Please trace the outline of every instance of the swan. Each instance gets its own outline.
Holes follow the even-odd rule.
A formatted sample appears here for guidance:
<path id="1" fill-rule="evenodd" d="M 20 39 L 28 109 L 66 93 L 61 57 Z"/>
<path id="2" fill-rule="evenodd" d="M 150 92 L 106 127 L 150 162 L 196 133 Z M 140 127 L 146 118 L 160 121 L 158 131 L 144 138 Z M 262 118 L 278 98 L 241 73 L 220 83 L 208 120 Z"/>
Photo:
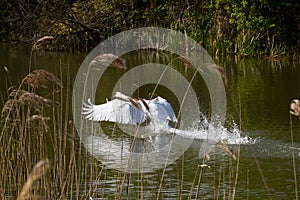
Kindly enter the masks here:
<path id="1" fill-rule="evenodd" d="M 111 101 L 107 101 L 105 104 L 96 105 L 92 103 L 90 98 L 88 98 L 87 103 L 83 103 L 82 112 L 86 119 L 93 121 L 106 121 L 113 122 L 130 125 L 143 126 L 149 129 L 145 130 L 156 133 L 154 135 L 164 132 L 165 133 L 173 133 L 177 135 L 193 139 L 195 136 L 195 134 L 201 135 L 201 139 L 208 139 L 212 142 L 209 142 L 203 146 L 204 151 L 205 151 L 204 155 L 208 154 L 212 148 L 216 143 L 215 134 L 211 138 L 207 135 L 210 131 L 215 132 L 211 127 L 207 131 L 203 130 L 198 130 L 197 133 L 193 131 L 182 130 L 172 127 L 169 123 L 177 123 L 178 121 L 171 105 L 167 100 L 159 96 L 155 98 L 150 100 L 139 98 L 133 98 L 125 95 L 120 92 L 116 92 Z M 234 155 L 230 148 L 225 144 L 220 148 L 225 149 L 226 152 L 230 151 L 231 155 Z M 149 142 L 152 143 L 152 139 L 151 135 L 148 135 Z M 199 155 L 203 154 L 200 148 Z M 153 143 L 152 146 L 154 148 Z M 226 151 L 226 149 L 230 149 Z"/>
<path id="2" fill-rule="evenodd" d="M 86 102 L 88 103 L 83 103 L 82 114 L 85 115 L 85 118 L 92 121 L 104 121 L 115 122 L 123 124 L 134 125 L 144 125 L 149 128 L 155 133 L 159 133 L 163 131 L 169 131 L 173 129 L 170 125 L 170 122 L 177 123 L 178 121 L 171 105 L 167 100 L 159 96 L 155 98 L 150 100 L 139 98 L 133 98 L 125 95 L 120 92 L 116 92 L 111 101 L 107 101 L 106 103 L 98 105 L 92 104 L 90 98 Z"/>
<path id="3" fill-rule="evenodd" d="M 204 130 L 194 131 L 183 130 L 171 127 L 171 122 L 176 125 L 178 121 L 171 105 L 167 100 L 159 96 L 153 99 L 149 100 L 140 98 L 136 99 L 125 95 L 120 92 L 116 92 L 111 101 L 107 101 L 106 103 L 98 105 L 93 104 L 88 97 L 87 103 L 83 103 L 82 113 L 86 119 L 93 121 L 105 121 L 114 122 L 127 125 L 135 125 L 139 128 L 144 128 L 142 132 L 140 129 L 140 135 L 144 138 L 146 134 L 149 136 L 153 135 L 157 135 L 160 133 L 172 133 L 188 138 L 195 138 L 196 135 L 204 139 L 208 139 L 208 132 Z"/>

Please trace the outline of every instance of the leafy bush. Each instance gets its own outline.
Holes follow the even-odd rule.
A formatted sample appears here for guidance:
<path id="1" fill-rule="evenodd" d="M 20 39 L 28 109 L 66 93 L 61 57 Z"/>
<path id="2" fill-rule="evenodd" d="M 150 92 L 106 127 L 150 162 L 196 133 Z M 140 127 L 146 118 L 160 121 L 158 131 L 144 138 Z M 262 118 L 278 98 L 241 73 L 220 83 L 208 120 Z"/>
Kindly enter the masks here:
<path id="1" fill-rule="evenodd" d="M 251 55 L 284 55 L 290 51 L 295 50 L 299 52 L 299 41 L 300 17 L 298 13 L 300 7 L 300 3 L 296 0 L 275 1 L 267 0 L 234 0 L 198 1 L 194 0 L 184 1 L 168 1 L 146 0 L 141 1 L 115 0 L 110 1 L 100 0 L 85 1 L 81 0 L 73 1 L 54 1 L 7 2 L 0 13 L 2 18 L 6 17 L 11 20 L 2 20 L 1 34 L 6 40 L 33 41 L 45 35 L 52 35 L 56 38 L 48 48 L 54 50 L 70 50 L 74 49 L 89 50 L 108 37 L 122 31 L 138 27 L 155 26 L 163 27 L 185 32 L 201 44 L 213 54 L 237 54 L 242 56 Z M 8 23 L 13 19 L 17 23 Z M 12 12 L 6 12 L 9 8 Z M 25 8 L 26 12 L 20 8 Z"/>

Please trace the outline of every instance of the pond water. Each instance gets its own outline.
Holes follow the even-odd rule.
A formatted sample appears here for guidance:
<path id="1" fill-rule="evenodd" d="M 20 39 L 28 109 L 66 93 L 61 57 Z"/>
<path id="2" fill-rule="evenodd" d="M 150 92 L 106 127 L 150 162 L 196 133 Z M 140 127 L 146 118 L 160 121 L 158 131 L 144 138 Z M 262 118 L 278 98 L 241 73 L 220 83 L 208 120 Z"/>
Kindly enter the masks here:
<path id="1" fill-rule="evenodd" d="M 300 63 L 295 61 L 281 59 L 255 58 L 238 59 L 234 58 L 214 58 L 215 63 L 224 67 L 228 78 L 226 123 L 219 131 L 227 136 L 236 133 L 249 137 L 247 144 L 229 144 L 239 161 L 233 159 L 220 148 L 213 149 L 210 153 L 210 159 L 206 163 L 208 167 L 200 167 L 204 160 L 199 157 L 199 149 L 203 141 L 199 139 L 193 140 L 189 148 L 174 162 L 164 168 L 142 174 L 129 174 L 125 175 L 115 170 L 104 167 L 102 162 L 95 159 L 91 156 L 79 140 L 78 135 L 73 138 L 61 136 L 60 140 L 65 140 L 67 146 L 74 146 L 83 152 L 80 158 L 88 157 L 89 163 L 80 162 L 75 170 L 84 165 L 85 170 L 80 170 L 80 173 L 96 173 L 92 178 L 86 179 L 82 178 L 71 187 L 72 181 L 68 182 L 68 190 L 74 190 L 72 198 L 86 198 L 80 190 L 92 190 L 91 196 L 96 199 L 104 198 L 137 198 L 152 199 L 157 198 L 176 199 L 180 198 L 201 199 L 227 199 L 231 198 L 240 199 L 296 199 L 291 143 L 291 133 L 289 107 L 291 100 L 300 96 Z M 64 98 L 71 108 L 71 92 L 77 72 L 87 53 L 74 52 L 70 53 L 44 52 L 35 52 L 31 55 L 28 49 L 10 45 L 0 44 L 0 75 L 1 109 L 7 98 L 7 89 L 12 85 L 17 85 L 28 74 L 29 70 L 40 69 L 45 69 L 61 77 L 63 84 L 69 87 L 69 98 Z M 109 68 L 97 89 L 95 103 L 102 103 L 112 95 L 113 84 L 127 71 L 121 69 Z M 152 61 L 169 64 L 172 58 L 166 55 L 158 56 L 149 55 L 144 52 L 133 52 L 124 57 L 129 68 Z M 210 100 L 208 91 L 204 81 L 198 73 L 192 85 L 196 92 L 200 106 L 201 113 L 205 116 L 210 114 Z M 295 151 L 296 167 L 298 183 L 298 192 L 300 192 L 300 135 L 300 122 L 298 118 L 292 117 Z M 167 88 L 159 87 L 156 92 L 169 100 L 173 106 L 175 113 L 178 113 L 180 105 L 173 94 Z M 108 140 L 119 141 L 121 131 L 111 135 L 115 127 L 110 123 L 101 123 Z M 175 63 L 174 68 L 189 80 L 195 72 L 188 67 Z M 150 85 L 139 89 L 134 89 L 135 93 L 145 97 L 155 85 Z M 50 155 L 44 155 L 51 160 L 55 151 L 51 151 Z M 93 171 L 88 171 L 86 165 L 93 165 Z M 72 120 L 72 111 L 68 110 L 69 121 Z M 52 176 L 58 176 L 55 170 L 51 170 Z M 3 177 L 1 185 L 8 186 Z M 174 77 L 174 84 L 178 84 L 178 80 Z M 200 124 L 204 122 L 205 117 L 200 119 Z M 123 136 L 125 142 L 130 140 Z M 193 125 L 193 117 L 189 121 Z M 38 148 L 30 151 L 40 151 Z M 66 156 L 71 160 L 72 155 Z M 6 192 L 7 197 L 12 195 Z M 97 174 L 101 170 L 101 175 Z"/>

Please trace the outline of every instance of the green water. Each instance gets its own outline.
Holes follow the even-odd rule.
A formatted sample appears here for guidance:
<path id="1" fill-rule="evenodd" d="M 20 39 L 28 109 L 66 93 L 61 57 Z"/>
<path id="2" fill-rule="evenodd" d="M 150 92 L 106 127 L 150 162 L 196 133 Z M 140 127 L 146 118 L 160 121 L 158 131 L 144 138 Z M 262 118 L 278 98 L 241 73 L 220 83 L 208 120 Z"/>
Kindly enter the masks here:
<path id="1" fill-rule="evenodd" d="M 141 175 L 135 174 L 131 175 L 129 182 L 125 181 L 124 188 L 120 193 L 123 198 L 141 198 L 150 199 L 157 198 L 157 192 L 160 187 L 160 198 L 174 199 L 191 197 L 193 199 L 223 199 L 223 196 L 232 197 L 237 165 L 238 165 L 238 180 L 236 184 L 236 190 L 235 199 L 295 199 L 293 167 L 291 150 L 289 104 L 293 98 L 300 98 L 300 63 L 295 61 L 260 58 L 250 58 L 239 60 L 232 58 L 214 58 L 214 62 L 224 67 L 229 80 L 227 99 L 227 121 L 225 126 L 231 126 L 233 120 L 238 127 L 240 120 L 237 111 L 241 113 L 242 133 L 256 139 L 254 145 L 240 145 L 240 162 L 232 160 L 220 150 L 211 153 L 211 159 L 207 163 L 211 168 L 205 168 L 200 174 L 202 161 L 198 156 L 200 141 L 196 139 L 183 156 L 174 163 L 166 167 L 165 171 L 161 170 Z M 11 85 L 16 85 L 22 78 L 28 74 L 30 53 L 29 49 L 0 44 L 0 87 L 2 102 L 7 101 L 7 88 Z M 62 80 L 64 84 L 70 79 L 71 87 L 81 63 L 87 54 L 78 52 L 72 53 L 34 52 L 31 61 L 31 70 L 41 68 L 46 69 L 56 74 L 62 74 Z M 119 198 L 116 194 L 120 181 L 119 172 L 107 169 L 105 180 L 101 177 L 94 180 L 81 180 L 83 185 L 90 187 L 99 186 L 94 192 L 94 197 Z M 97 90 L 96 104 L 111 96 L 111 82 L 115 82 L 125 72 L 114 68 L 108 70 Z M 210 100 L 205 84 L 198 75 L 193 85 L 202 104 L 201 109 L 205 114 L 209 113 Z M 295 146 L 300 147 L 300 120 L 293 117 L 293 125 Z M 128 65 L 132 67 L 136 64 L 141 64 L 133 61 L 149 62 L 146 58 L 136 58 L 134 54 L 126 55 Z M 191 70 L 176 65 L 177 70 L 188 78 L 192 76 Z M 296 152 L 297 177 L 300 181 L 300 153 L 299 148 Z M 174 110 L 178 112 L 179 106 L 173 96 L 170 101 L 175 105 Z M 157 93 L 169 94 L 167 90 L 160 88 Z M 158 58 L 158 61 L 169 62 L 170 58 Z M 232 145 L 233 150 L 237 154 L 239 145 Z M 75 143 L 79 149 L 80 143 L 78 137 Z M 101 166 L 101 161 L 96 161 L 98 166 Z M 143 93 L 142 88 L 136 92 Z M 8 68 L 8 72 L 4 71 L 4 67 Z M 198 181 L 201 173 L 201 182 Z M 66 142 L 70 144 L 70 139 Z M 300 184 L 298 188 L 300 193 Z"/>

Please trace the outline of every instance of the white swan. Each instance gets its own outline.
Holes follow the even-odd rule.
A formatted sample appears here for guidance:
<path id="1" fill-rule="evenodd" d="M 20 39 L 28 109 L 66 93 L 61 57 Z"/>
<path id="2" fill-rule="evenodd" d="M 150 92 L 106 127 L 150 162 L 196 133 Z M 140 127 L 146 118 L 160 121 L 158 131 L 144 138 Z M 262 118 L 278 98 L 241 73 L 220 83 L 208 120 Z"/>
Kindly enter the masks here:
<path id="1" fill-rule="evenodd" d="M 194 138 L 202 139 L 217 140 L 217 129 L 212 125 L 214 124 L 209 125 L 207 130 L 203 129 L 199 130 L 184 130 L 171 127 L 170 122 L 176 123 L 178 122 L 171 105 L 167 100 L 159 96 L 152 100 L 140 99 L 133 98 L 125 95 L 120 92 L 116 92 L 111 101 L 107 101 L 106 103 L 98 105 L 93 104 L 89 98 L 87 103 L 83 103 L 82 114 L 85 115 L 85 118 L 92 121 L 105 121 L 116 122 L 122 124 L 132 125 L 136 125 L 137 129 L 133 131 L 131 127 L 129 131 L 132 132 L 138 130 L 141 137 L 143 138 L 165 132 L 166 133 L 173 133 L 180 136 L 187 138 L 196 139 Z"/>
<path id="2" fill-rule="evenodd" d="M 150 100 L 142 99 L 136 99 L 125 95 L 120 92 L 116 92 L 112 100 L 100 105 L 95 105 L 88 99 L 87 103 L 84 103 L 83 111 L 82 114 L 84 114 L 86 119 L 94 121 L 106 121 L 115 122 L 123 124 L 139 125 L 144 124 L 152 129 L 156 133 L 163 131 L 170 131 L 171 127 L 169 124 L 171 122 L 177 123 L 177 120 L 171 105 L 167 100 L 159 96 L 154 99 Z"/>
<path id="3" fill-rule="evenodd" d="M 217 142 L 219 142 L 216 133 L 217 130 L 212 126 L 208 126 L 208 130 L 204 130 L 190 131 L 177 129 L 170 126 L 170 122 L 177 123 L 177 119 L 171 106 L 169 102 L 165 99 L 159 96 L 154 99 L 150 100 L 142 99 L 136 99 L 125 95 L 120 92 L 116 92 L 111 101 L 107 101 L 106 103 L 98 105 L 93 104 L 89 98 L 87 103 L 83 103 L 82 114 L 85 115 L 85 118 L 92 121 L 106 121 L 115 122 L 123 124 L 136 125 L 139 127 L 139 125 L 146 125 L 144 126 L 149 132 L 153 131 L 155 135 L 162 132 L 170 133 L 174 133 L 183 137 L 192 139 L 196 138 L 203 139 L 208 139 L 208 141 L 202 145 L 199 152 L 199 156 L 207 155 Z M 151 143 L 152 143 L 151 133 L 150 135 L 147 135 Z"/>

